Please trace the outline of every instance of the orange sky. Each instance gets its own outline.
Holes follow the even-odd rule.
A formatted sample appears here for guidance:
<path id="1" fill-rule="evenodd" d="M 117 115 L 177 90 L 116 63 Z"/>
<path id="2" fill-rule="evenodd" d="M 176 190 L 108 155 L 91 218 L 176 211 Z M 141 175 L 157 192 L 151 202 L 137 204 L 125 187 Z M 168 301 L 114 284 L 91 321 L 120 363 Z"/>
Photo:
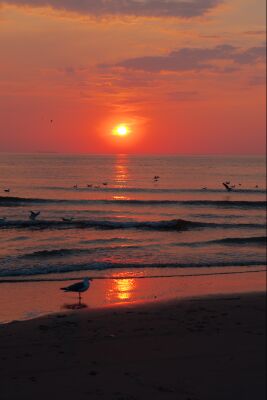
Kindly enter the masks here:
<path id="1" fill-rule="evenodd" d="M 265 0 L 142 0 L 116 0 L 94 2 L 82 0 L 14 0 L 0 1 L 0 151 L 36 152 L 41 151 L 102 153 L 152 153 L 207 154 L 211 153 L 236 154 L 262 154 L 265 149 Z M 124 138 L 112 134 L 115 125 L 127 124 L 131 133 Z"/>

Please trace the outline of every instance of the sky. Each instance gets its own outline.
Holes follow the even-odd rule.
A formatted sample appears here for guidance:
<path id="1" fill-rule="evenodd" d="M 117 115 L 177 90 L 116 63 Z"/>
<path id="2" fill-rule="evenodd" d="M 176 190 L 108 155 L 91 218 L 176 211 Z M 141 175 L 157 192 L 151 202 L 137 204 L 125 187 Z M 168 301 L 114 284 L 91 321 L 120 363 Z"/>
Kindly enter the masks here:
<path id="1" fill-rule="evenodd" d="M 27 0 L 0 0 L 0 151 L 16 152 L 111 153 L 160 154 L 265 154 L 266 108 L 265 87 L 266 83 L 265 60 L 266 52 L 265 45 L 265 0 Z M 126 126 L 129 134 L 121 136 L 114 134 L 118 125 Z"/>

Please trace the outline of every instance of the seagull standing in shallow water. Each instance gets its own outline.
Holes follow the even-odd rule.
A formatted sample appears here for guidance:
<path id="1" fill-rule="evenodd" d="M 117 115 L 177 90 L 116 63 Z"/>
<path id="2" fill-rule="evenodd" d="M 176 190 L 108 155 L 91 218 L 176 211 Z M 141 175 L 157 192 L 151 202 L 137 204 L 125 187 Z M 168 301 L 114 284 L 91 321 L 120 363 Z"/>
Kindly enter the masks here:
<path id="1" fill-rule="evenodd" d="M 81 293 L 86 291 L 88 290 L 90 285 L 90 281 L 92 281 L 92 278 L 85 277 L 84 280 L 71 285 L 66 287 L 61 288 L 59 288 L 65 292 L 74 292 L 78 293 L 79 297 L 79 303 L 81 300 Z"/>

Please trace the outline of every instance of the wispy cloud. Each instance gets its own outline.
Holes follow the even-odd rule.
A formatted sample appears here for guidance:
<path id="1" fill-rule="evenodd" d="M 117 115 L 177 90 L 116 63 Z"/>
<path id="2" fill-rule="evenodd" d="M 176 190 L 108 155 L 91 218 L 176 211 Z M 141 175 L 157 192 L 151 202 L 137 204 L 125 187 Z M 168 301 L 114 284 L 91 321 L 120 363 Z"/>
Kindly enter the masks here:
<path id="1" fill-rule="evenodd" d="M 266 47 L 264 46 L 252 47 L 245 50 L 229 45 L 221 45 L 211 48 L 183 48 L 162 56 L 149 56 L 127 59 L 122 61 L 115 66 L 122 67 L 128 69 L 154 72 L 169 71 L 197 71 L 207 69 L 215 69 L 214 62 L 222 60 L 223 61 L 229 61 L 238 65 L 255 63 L 264 60 L 266 56 Z"/>
<path id="2" fill-rule="evenodd" d="M 204 15 L 219 4 L 223 3 L 225 0 L 59 0 L 7 0 L 3 1 L 0 1 L 0 6 L 5 4 L 14 5 L 22 7 L 26 6 L 35 7 L 53 7 L 51 8 L 73 12 L 97 16 L 110 16 L 114 15 L 118 16 L 123 15 L 153 17 L 175 17 L 190 18 Z"/>

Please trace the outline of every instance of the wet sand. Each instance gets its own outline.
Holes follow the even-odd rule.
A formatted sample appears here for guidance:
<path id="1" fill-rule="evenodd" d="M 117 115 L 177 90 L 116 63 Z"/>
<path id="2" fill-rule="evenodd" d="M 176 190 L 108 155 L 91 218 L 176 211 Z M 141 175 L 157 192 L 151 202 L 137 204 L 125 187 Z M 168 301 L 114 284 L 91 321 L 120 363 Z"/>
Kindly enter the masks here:
<path id="1" fill-rule="evenodd" d="M 105 273 L 108 279 L 103 279 L 103 275 L 94 271 L 94 279 L 90 288 L 82 297 L 83 304 L 89 309 L 96 309 L 114 305 L 115 306 L 125 303 L 164 302 L 171 300 L 222 294 L 257 292 L 265 292 L 266 284 L 266 266 L 259 266 L 255 268 L 235 267 L 224 268 L 222 272 L 219 268 L 208 268 L 184 270 L 166 269 L 166 273 L 173 277 L 161 276 L 157 278 L 137 276 L 137 271 L 125 272 L 120 271 Z M 70 285 L 73 281 L 62 281 L 62 277 L 58 276 L 59 281 L 38 281 L 38 276 L 36 282 L 32 281 L 11 282 L 0 283 L 0 324 L 14 321 L 31 319 L 46 315 L 65 311 L 74 308 L 77 304 L 77 294 L 61 292 L 60 287 Z M 84 271 L 76 274 L 78 279 L 73 282 L 81 280 L 84 276 Z M 153 270 L 153 275 L 159 274 L 159 270 Z M 152 272 L 146 270 L 147 275 Z M 257 272 L 253 272 L 256 268 Z"/>
<path id="2" fill-rule="evenodd" d="M 265 313 L 266 305 L 264 293 L 256 294 L 236 294 L 194 298 L 162 303 L 114 306 L 100 310 L 89 310 L 69 313 L 63 312 L 29 321 L 15 322 L 0 326 L 0 376 L 1 400 L 84 399 L 128 400 L 149 399 L 210 400 L 265 399 L 265 332 L 266 328 Z"/>

